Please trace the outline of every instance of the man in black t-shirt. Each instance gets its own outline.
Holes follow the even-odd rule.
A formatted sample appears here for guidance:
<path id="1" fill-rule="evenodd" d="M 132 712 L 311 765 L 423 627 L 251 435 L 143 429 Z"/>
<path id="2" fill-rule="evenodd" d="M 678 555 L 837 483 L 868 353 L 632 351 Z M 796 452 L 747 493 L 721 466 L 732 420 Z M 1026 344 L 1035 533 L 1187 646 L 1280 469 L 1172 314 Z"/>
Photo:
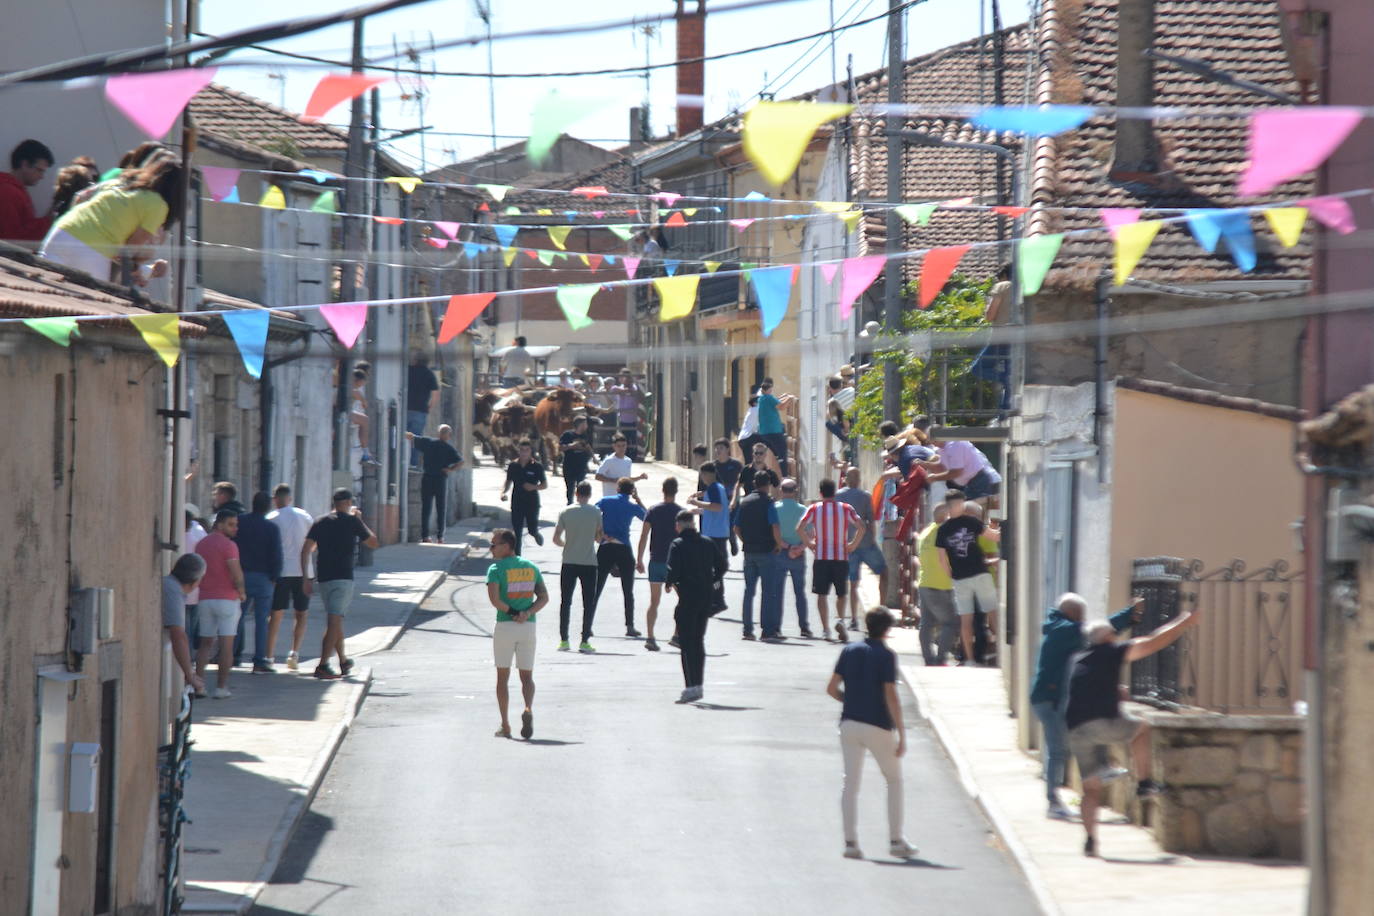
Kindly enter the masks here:
<path id="1" fill-rule="evenodd" d="M 772 472 L 766 470 L 755 473 L 753 491 L 740 500 L 732 530 L 743 546 L 744 556 L 743 639 L 754 640 L 753 600 L 761 579 L 762 591 L 759 616 L 763 640 L 767 642 L 781 641 L 781 623 L 782 611 L 781 580 L 777 574 L 777 555 L 786 548 L 781 534 L 778 514 L 772 498 L 772 487 L 778 482 Z"/>
<path id="2" fill-rule="evenodd" d="M 439 386 L 435 373 L 426 365 L 425 355 L 418 351 L 413 353 L 408 371 L 406 428 L 408 433 L 417 436 L 423 436 L 429 415 L 438 394 Z M 419 466 L 419 457 L 412 451 L 410 464 L 412 468 Z"/>
<path id="3" fill-rule="evenodd" d="M 518 457 L 508 465 L 500 500 L 505 501 L 509 497 L 511 504 L 511 528 L 515 536 L 515 555 L 521 555 L 522 529 L 527 530 L 537 545 L 543 546 L 543 539 L 538 530 L 540 502 L 539 491 L 547 489 L 547 482 L 543 465 L 533 460 L 533 444 L 527 440 L 519 443 L 517 450 Z"/>
<path id="4" fill-rule="evenodd" d="M 995 542 L 1000 540 L 999 528 L 985 526 L 981 519 L 964 513 L 965 497 L 963 491 L 951 488 L 945 496 L 949 517 L 938 529 L 936 539 L 941 565 L 953 581 L 955 605 L 960 619 L 964 655 L 962 665 L 976 664 L 974 622 L 975 611 L 981 609 L 986 616 L 989 644 L 994 641 L 999 600 L 997 586 L 988 570 L 985 556 L 978 540 L 981 535 Z"/>
<path id="5" fill-rule="evenodd" d="M 413 443 L 412 460 L 418 455 L 422 456 L 421 499 L 421 543 L 429 542 L 429 521 L 432 507 L 437 510 L 436 542 L 442 544 L 446 521 L 447 475 L 461 464 L 463 460 L 451 443 L 452 429 L 448 424 L 439 426 L 437 439 L 408 432 L 404 435 Z"/>
<path id="6" fill-rule="evenodd" d="M 1138 782 L 1137 796 L 1143 798 L 1161 793 L 1163 787 L 1150 778 L 1150 741 L 1148 728 L 1142 721 L 1123 714 L 1119 705 L 1121 664 L 1141 660 L 1169 646 L 1200 619 L 1197 610 L 1183 613 L 1147 635 L 1115 643 L 1116 628 L 1104 619 L 1084 626 L 1089 649 L 1074 656 L 1070 664 L 1066 716 L 1070 749 L 1077 761 L 1084 790 L 1081 808 L 1082 819 L 1087 835 L 1083 852 L 1089 857 L 1097 854 L 1096 829 L 1103 784 L 1126 774 L 1126 770 L 1108 767 L 1107 746 L 1129 742 Z"/>
<path id="7" fill-rule="evenodd" d="M 334 511 L 315 520 L 304 541 L 301 556 L 301 568 L 308 571 L 310 554 L 317 550 L 316 575 L 327 618 L 320 657 L 314 676 L 323 680 L 337 679 L 350 673 L 354 663 L 346 657 L 344 645 L 343 620 L 351 603 L 354 590 L 353 572 L 355 551 L 359 542 L 374 550 L 380 545 L 377 537 L 362 520 L 360 510 L 352 504 L 352 492 L 344 487 L 333 491 Z M 337 654 L 340 664 L 340 673 L 336 673 L 328 666 L 331 653 Z M 312 579 L 306 577 L 302 584 L 307 595 L 312 592 Z"/>
<path id="8" fill-rule="evenodd" d="M 564 478 L 568 505 L 573 505 L 577 484 L 584 480 L 589 471 L 589 465 L 593 456 L 588 433 L 588 420 L 584 417 L 577 417 L 573 422 L 573 428 L 564 432 L 560 437 L 559 444 L 562 457 L 562 473 Z"/>

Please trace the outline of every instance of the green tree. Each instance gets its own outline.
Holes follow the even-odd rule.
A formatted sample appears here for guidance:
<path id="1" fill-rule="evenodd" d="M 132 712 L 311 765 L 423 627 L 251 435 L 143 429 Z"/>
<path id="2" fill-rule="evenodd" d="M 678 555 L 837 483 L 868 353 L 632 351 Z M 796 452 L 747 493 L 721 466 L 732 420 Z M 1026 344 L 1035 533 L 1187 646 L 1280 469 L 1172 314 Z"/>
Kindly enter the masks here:
<path id="1" fill-rule="evenodd" d="M 930 413 L 938 397 L 943 370 L 950 412 L 956 412 L 961 404 L 990 401 L 995 395 L 996 383 L 973 376 L 969 371 L 984 342 L 970 339 L 972 333 L 988 326 L 985 304 L 995 280 L 976 281 L 956 274 L 927 309 L 905 308 L 902 318 L 905 332 L 935 332 L 932 351 L 935 358 L 880 336 L 871 361 L 873 367 L 861 376 L 856 387 L 854 433 L 869 447 L 882 444 L 877 428 L 887 418 L 883 416 L 884 365 L 892 361 L 898 365 L 901 382 L 902 418 L 893 418 L 903 425 L 918 413 Z M 915 300 L 914 282 L 903 289 L 905 300 Z"/>

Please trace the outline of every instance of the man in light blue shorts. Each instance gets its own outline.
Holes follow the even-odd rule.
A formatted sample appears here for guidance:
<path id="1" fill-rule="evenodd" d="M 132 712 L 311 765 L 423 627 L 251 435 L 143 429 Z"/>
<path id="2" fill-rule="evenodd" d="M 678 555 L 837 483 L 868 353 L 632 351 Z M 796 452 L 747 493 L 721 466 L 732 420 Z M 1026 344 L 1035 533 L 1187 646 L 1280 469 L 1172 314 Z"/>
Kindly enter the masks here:
<path id="1" fill-rule="evenodd" d="M 320 658 L 313 676 L 319 680 L 333 680 L 348 675 L 353 667 L 353 661 L 345 656 L 343 619 L 347 612 L 354 594 L 353 572 L 355 551 L 359 542 L 375 550 L 379 545 L 377 537 L 362 520 L 360 510 L 354 506 L 352 492 L 344 487 L 333 491 L 334 510 L 316 520 L 304 540 L 301 556 L 301 569 L 309 569 L 310 554 L 318 549 L 317 573 L 318 585 L 327 618 Z M 337 654 L 341 670 L 337 673 L 328 665 L 331 654 Z M 304 578 L 303 585 L 307 596 L 312 592 L 312 579 Z"/>
<path id="2" fill-rule="evenodd" d="M 866 525 L 866 532 L 858 548 L 850 552 L 848 559 L 849 595 L 851 629 L 858 631 L 858 612 L 861 602 L 856 584 L 859 580 L 862 565 L 866 565 L 876 574 L 885 579 L 887 572 L 887 565 L 875 536 L 876 529 L 871 495 L 860 487 L 860 473 L 857 467 L 851 467 L 846 471 L 845 480 L 846 486 L 837 491 L 835 499 L 850 505 Z M 838 618 L 842 621 L 844 616 L 843 602 L 840 602 Z M 886 593 L 886 589 L 880 585 L 880 594 Z"/>

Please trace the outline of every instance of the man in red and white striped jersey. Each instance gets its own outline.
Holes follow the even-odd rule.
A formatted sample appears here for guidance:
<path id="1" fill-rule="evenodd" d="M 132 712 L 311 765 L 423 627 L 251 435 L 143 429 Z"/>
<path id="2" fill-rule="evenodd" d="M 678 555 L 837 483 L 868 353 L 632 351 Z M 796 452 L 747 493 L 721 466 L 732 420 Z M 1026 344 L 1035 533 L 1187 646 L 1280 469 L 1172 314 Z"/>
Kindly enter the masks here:
<path id="1" fill-rule="evenodd" d="M 812 590 L 816 597 L 824 638 L 830 639 L 828 596 L 832 585 L 841 604 L 848 590 L 848 555 L 861 544 L 867 527 L 852 507 L 835 499 L 836 487 L 834 480 L 824 479 L 819 484 L 821 500 L 809 506 L 797 524 L 796 533 L 813 553 Z M 841 642 L 849 641 L 840 618 L 836 625 L 836 635 Z M 851 528 L 853 532 L 851 539 L 846 536 Z"/>

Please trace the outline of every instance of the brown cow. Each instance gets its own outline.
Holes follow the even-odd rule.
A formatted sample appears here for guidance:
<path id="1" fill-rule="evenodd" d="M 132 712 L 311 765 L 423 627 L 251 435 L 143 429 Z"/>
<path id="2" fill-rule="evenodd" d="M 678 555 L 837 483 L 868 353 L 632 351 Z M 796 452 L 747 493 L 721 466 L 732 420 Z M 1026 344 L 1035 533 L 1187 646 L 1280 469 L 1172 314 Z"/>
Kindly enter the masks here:
<path id="1" fill-rule="evenodd" d="M 493 406 L 490 441 L 498 465 L 504 465 L 518 457 L 518 443 L 526 439 L 536 440 L 534 421 L 534 408 L 524 401 L 509 397 Z"/>
<path id="2" fill-rule="evenodd" d="M 572 427 L 576 416 L 575 411 L 584 406 L 584 398 L 580 393 L 570 389 L 556 388 L 549 391 L 536 407 L 534 414 L 534 425 L 544 445 L 545 461 L 556 473 L 561 455 L 559 442 L 561 435 Z"/>

